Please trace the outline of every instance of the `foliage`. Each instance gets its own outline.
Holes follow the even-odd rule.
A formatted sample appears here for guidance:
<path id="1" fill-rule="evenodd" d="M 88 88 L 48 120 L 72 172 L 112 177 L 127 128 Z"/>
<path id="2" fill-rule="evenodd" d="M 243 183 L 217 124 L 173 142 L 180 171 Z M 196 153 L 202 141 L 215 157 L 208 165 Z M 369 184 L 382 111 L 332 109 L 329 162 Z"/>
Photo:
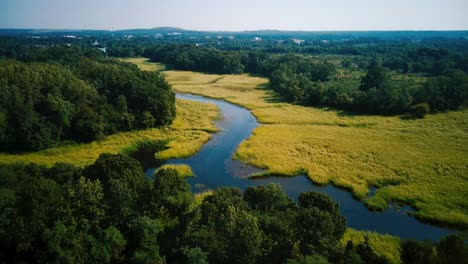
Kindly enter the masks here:
<path id="1" fill-rule="evenodd" d="M 428 242 L 423 242 L 411 240 L 403 241 L 401 244 L 401 259 L 403 263 L 439 263 L 443 264 L 460 263 L 466 263 L 468 260 L 468 246 L 462 237 L 454 235 L 451 235 L 444 238 L 434 245 Z"/>
<path id="2" fill-rule="evenodd" d="M 433 263 L 437 263 L 436 260 L 436 255 L 432 246 L 430 243 L 410 240 L 408 241 L 403 241 L 401 245 L 401 259 L 403 263 L 414 264 L 425 263 L 429 264 Z"/>
<path id="3" fill-rule="evenodd" d="M 268 184 L 268 185 L 256 187 L 247 187 L 244 193 L 243 198 L 248 204 L 258 219 L 259 228 L 263 231 L 264 235 L 261 246 L 263 254 L 258 257 L 258 260 L 263 263 L 283 263 L 292 251 L 297 240 L 298 235 L 292 227 L 295 223 L 295 219 L 297 216 L 297 208 L 293 202 L 280 187 L 280 185 L 274 184 Z"/>
<path id="4" fill-rule="evenodd" d="M 466 241 L 459 236 L 452 235 L 442 239 L 437 246 L 437 256 L 440 263 L 468 263 L 468 246 L 466 243 Z"/>
<path id="5" fill-rule="evenodd" d="M 456 70 L 454 71 L 450 71 L 447 75 L 435 77 L 431 79 L 425 84 L 423 88 L 418 91 L 415 96 L 415 102 L 424 102 L 428 103 L 432 112 L 451 110 L 455 110 L 466 105 L 468 101 L 468 75 L 464 72 L 460 70 Z"/>
<path id="6" fill-rule="evenodd" d="M 146 49 L 144 55 L 154 61 L 161 62 L 172 65 L 175 69 L 182 70 L 188 70 L 204 72 L 219 73 L 242 73 L 244 68 L 240 61 L 241 57 L 239 53 L 233 52 L 228 53 L 219 51 L 218 49 L 201 47 L 197 47 L 196 45 L 186 44 L 170 44 L 172 45 L 158 46 Z"/>
<path id="7" fill-rule="evenodd" d="M 429 112 L 429 110 L 430 108 L 428 103 L 422 103 L 414 105 L 410 109 L 410 113 L 413 117 L 418 118 L 424 118 Z"/>
<path id="8" fill-rule="evenodd" d="M 346 221 L 339 211 L 339 206 L 327 196 L 323 194 L 311 192 L 303 193 L 299 196 L 299 214 L 296 221 L 297 231 L 302 234 L 302 239 L 300 239 L 300 252 L 305 255 L 316 254 L 322 255 L 328 257 L 334 256 L 338 250 L 338 243 L 346 229 Z"/>
<path id="9" fill-rule="evenodd" d="M 135 129 L 143 129 L 170 124 L 175 116 L 175 97 L 161 74 L 153 72 L 142 72 L 135 68 L 115 61 L 98 61 L 77 55 L 68 50 L 46 49 L 48 56 L 32 59 L 45 61 L 49 63 L 26 63 L 15 61 L 0 61 L 0 133 L 1 151 L 15 152 L 44 149 L 68 141 L 89 142 L 117 132 Z M 50 63 L 56 59 L 67 66 Z M 68 53 L 74 60 L 68 58 Z"/>

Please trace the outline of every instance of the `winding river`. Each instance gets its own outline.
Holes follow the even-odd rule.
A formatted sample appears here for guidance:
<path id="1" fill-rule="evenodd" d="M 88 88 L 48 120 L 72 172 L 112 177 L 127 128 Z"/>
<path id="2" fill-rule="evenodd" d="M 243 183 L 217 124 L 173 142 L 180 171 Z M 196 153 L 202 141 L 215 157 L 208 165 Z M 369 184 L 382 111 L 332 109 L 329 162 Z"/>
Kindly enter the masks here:
<path id="1" fill-rule="evenodd" d="M 205 97 L 185 94 L 177 94 L 177 98 L 218 105 L 224 118 L 216 124 L 222 130 L 213 135 L 211 139 L 204 145 L 198 153 L 188 158 L 167 160 L 166 163 L 189 164 L 196 176 L 188 179 L 189 184 L 194 192 L 198 192 L 223 186 L 231 186 L 238 187 L 244 190 L 247 186 L 275 183 L 279 183 L 292 198 L 297 199 L 300 193 L 308 191 L 315 191 L 325 193 L 331 196 L 340 206 L 341 213 L 346 217 L 348 226 L 359 230 L 369 230 L 398 236 L 404 239 L 437 240 L 456 231 L 449 229 L 433 226 L 419 221 L 406 213 L 413 210 L 409 207 L 403 207 L 397 210 L 390 207 L 383 212 L 371 212 L 360 202 L 354 199 L 350 192 L 339 189 L 331 185 L 323 186 L 314 185 L 306 176 L 288 177 L 270 177 L 258 179 L 248 179 L 249 174 L 261 171 L 257 168 L 242 163 L 232 158 L 237 146 L 245 139 L 251 136 L 252 132 L 259 124 L 251 113 L 246 109 L 221 100 L 210 99 Z M 155 168 L 147 168 L 146 174 L 151 176 Z"/>

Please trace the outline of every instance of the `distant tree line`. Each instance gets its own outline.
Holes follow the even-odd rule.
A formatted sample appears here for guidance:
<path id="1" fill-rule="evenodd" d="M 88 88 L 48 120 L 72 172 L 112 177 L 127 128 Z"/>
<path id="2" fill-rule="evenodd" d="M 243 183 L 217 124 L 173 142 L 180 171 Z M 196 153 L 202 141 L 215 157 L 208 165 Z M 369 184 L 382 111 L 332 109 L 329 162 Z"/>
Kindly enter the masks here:
<path id="1" fill-rule="evenodd" d="M 344 247 L 339 243 L 346 228 L 345 218 L 339 213 L 339 206 L 326 195 L 313 192 L 302 193 L 296 203 L 278 185 L 272 184 L 264 186 L 248 187 L 243 194 L 240 189 L 223 187 L 215 190 L 201 201 L 193 195 L 187 182 L 172 169 L 159 170 L 153 178 L 148 178 L 137 161 L 125 155 L 102 154 L 92 165 L 82 168 L 60 163 L 48 168 L 32 164 L 0 166 L 0 258 L 7 263 L 31 262 L 116 263 L 326 263 L 389 263 L 388 259 L 377 255 L 366 241 L 355 246 L 351 241 Z M 401 256 L 403 263 L 467 263 L 468 248 L 460 237 L 450 236 L 435 245 L 414 241 L 403 242 Z"/>
<path id="2" fill-rule="evenodd" d="M 304 105 L 334 107 L 369 114 L 391 115 L 408 113 L 414 117 L 423 117 L 426 113 L 460 109 L 468 104 L 468 56 L 452 53 L 447 50 L 422 47 L 416 50 L 392 57 L 365 59 L 359 58 L 343 59 L 340 67 L 325 61 L 308 56 L 295 55 L 291 54 L 283 55 L 270 55 L 266 53 L 252 51 L 230 52 L 220 51 L 214 48 L 200 47 L 190 44 L 172 44 L 170 45 L 161 45 L 146 49 L 144 55 L 155 61 L 166 63 L 179 70 L 190 70 L 222 74 L 241 73 L 245 72 L 265 76 L 270 79 L 270 87 L 289 102 Z M 411 72 L 420 74 L 429 80 L 421 84 L 403 80 L 394 80 L 389 77 L 390 69 L 401 75 Z M 339 70 L 344 69 L 352 73 L 359 74 L 362 69 L 367 72 L 357 85 L 336 74 Z"/>
<path id="3" fill-rule="evenodd" d="M 175 96 L 160 73 L 139 71 L 136 66 L 104 58 L 100 51 L 63 47 L 54 47 L 23 54 L 18 58 L 26 62 L 11 60 L 0 61 L 0 150 L 9 152 L 38 150 L 50 147 L 66 141 L 89 142 L 119 131 L 126 131 L 134 129 L 143 129 L 170 124 L 175 116 Z"/>
<path id="4" fill-rule="evenodd" d="M 168 61 L 175 69 L 184 70 L 228 74 L 238 74 L 244 72 L 244 66 L 241 62 L 241 57 L 239 52 L 224 52 L 214 48 L 208 48 L 204 47 L 200 48 L 195 45 L 189 44 L 171 44 L 167 45 L 157 46 L 151 49 L 147 49 L 143 55 L 150 57 L 153 60 L 167 63 Z"/>
<path id="5" fill-rule="evenodd" d="M 451 69 L 442 75 L 428 78 L 423 84 L 415 83 L 410 80 L 392 80 L 389 75 L 389 71 L 376 60 L 372 60 L 367 68 L 367 72 L 357 83 L 344 77 L 336 76 L 333 81 L 318 82 L 308 78 L 303 78 L 304 72 L 290 70 L 295 67 L 285 66 L 278 69 L 270 78 L 272 88 L 293 103 L 316 106 L 329 106 L 368 114 L 391 115 L 408 113 L 415 117 L 422 117 L 426 114 L 449 110 L 456 110 L 467 105 L 468 101 L 468 74 L 460 69 Z"/>

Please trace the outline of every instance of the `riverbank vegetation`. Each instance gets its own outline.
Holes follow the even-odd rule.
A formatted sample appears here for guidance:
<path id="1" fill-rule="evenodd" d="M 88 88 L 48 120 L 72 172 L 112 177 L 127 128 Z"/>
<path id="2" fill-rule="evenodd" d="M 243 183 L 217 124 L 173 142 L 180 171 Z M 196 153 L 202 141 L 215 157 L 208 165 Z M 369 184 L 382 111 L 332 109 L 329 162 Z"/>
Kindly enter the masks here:
<path id="1" fill-rule="evenodd" d="M 161 170 L 173 169 L 174 170 L 178 173 L 179 176 L 184 177 L 193 177 L 195 176 L 190 166 L 186 164 L 165 164 L 161 166 L 155 171 L 155 175 L 156 174 Z"/>
<path id="2" fill-rule="evenodd" d="M 266 174 L 275 174 L 291 176 L 305 174 L 313 181 L 320 184 L 331 184 L 351 190 L 355 197 L 363 201 L 370 209 L 383 210 L 390 203 L 399 203 L 409 205 L 416 209 L 415 216 L 422 219 L 436 223 L 464 228 L 468 225 L 467 183 L 465 175 L 468 165 L 468 110 L 462 110 L 428 115 L 425 119 L 406 119 L 398 117 L 372 116 L 361 115 L 325 108 L 302 107 L 285 103 L 279 103 L 275 94 L 265 88 L 268 84 L 268 79 L 243 75 L 217 75 L 178 71 L 165 71 L 165 76 L 176 92 L 191 93 L 225 100 L 249 108 L 262 125 L 255 130 L 252 137 L 242 143 L 235 154 L 238 159 L 264 169 Z M 370 197 L 369 192 L 370 187 L 376 188 L 374 195 Z"/>
<path id="3" fill-rule="evenodd" d="M 388 259 L 399 254 L 394 247 L 398 241 L 389 237 L 346 230 L 346 221 L 339 211 L 339 206 L 326 195 L 312 192 L 301 193 L 297 203 L 288 197 L 279 185 L 271 184 L 265 186 L 249 187 L 243 193 L 240 189 L 225 187 L 216 189 L 198 198 L 192 194 L 186 179 L 170 168 L 161 169 L 155 172 L 154 178 L 147 177 L 138 161 L 126 155 L 101 154 L 94 163 L 83 168 L 61 163 L 49 168 L 33 164 L 18 164 L 1 167 L 0 192 L 2 199 L 0 214 L 0 258 L 7 262 L 148 263 L 298 263 L 308 259 L 320 260 L 324 263 L 398 263 L 398 259 Z M 435 245 L 413 241 L 404 241 L 401 245 L 401 259 L 403 263 L 418 263 L 428 259 L 436 261 L 423 263 L 462 263 L 466 260 L 468 248 L 460 237 L 450 236 Z M 389 248 L 385 254 L 380 247 L 384 242 Z"/>
<path id="4" fill-rule="evenodd" d="M 196 153 L 207 140 L 211 137 L 211 133 L 218 130 L 213 121 L 219 117 L 219 113 L 216 106 L 209 104 L 205 104 L 184 100 L 177 99 L 176 106 L 177 116 L 171 125 L 163 128 L 153 128 L 142 130 L 118 133 L 108 136 L 101 140 L 91 142 L 82 144 L 71 144 L 47 149 L 42 151 L 14 154 L 0 153 L 0 164 L 11 164 L 19 162 L 32 162 L 50 167 L 59 162 L 64 162 L 79 166 L 85 166 L 93 163 L 101 153 L 126 153 L 138 150 L 132 146 L 138 147 L 138 142 L 147 141 L 167 141 L 166 148 L 158 153 L 158 158 L 163 159 L 187 157 Z"/>

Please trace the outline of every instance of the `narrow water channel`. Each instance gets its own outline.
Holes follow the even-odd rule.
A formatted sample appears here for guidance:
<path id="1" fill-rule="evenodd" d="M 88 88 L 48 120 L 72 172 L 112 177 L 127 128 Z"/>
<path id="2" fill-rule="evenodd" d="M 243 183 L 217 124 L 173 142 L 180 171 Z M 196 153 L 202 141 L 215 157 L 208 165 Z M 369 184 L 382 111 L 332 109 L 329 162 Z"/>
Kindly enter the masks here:
<path id="1" fill-rule="evenodd" d="M 211 139 L 204 145 L 198 153 L 188 158 L 167 160 L 166 163 L 189 164 L 197 177 L 187 179 L 194 193 L 223 186 L 240 187 L 243 191 L 247 186 L 271 183 L 279 183 L 292 198 L 296 199 L 301 192 L 314 191 L 325 193 L 331 196 L 340 206 L 341 213 L 346 217 L 348 226 L 359 230 L 367 230 L 399 236 L 404 239 L 437 240 L 456 231 L 427 224 L 419 221 L 406 213 L 412 209 L 405 207 L 398 209 L 388 208 L 383 212 L 371 212 L 360 202 L 354 199 L 350 192 L 336 188 L 332 185 L 322 186 L 314 185 L 306 176 L 288 177 L 270 177 L 259 179 L 250 179 L 246 176 L 261 170 L 232 159 L 234 152 L 240 143 L 251 136 L 252 132 L 259 124 L 251 113 L 246 109 L 224 101 L 186 94 L 177 94 L 177 98 L 218 105 L 224 119 L 216 123 L 221 131 L 213 135 Z M 155 168 L 147 168 L 146 175 L 152 175 Z"/>

